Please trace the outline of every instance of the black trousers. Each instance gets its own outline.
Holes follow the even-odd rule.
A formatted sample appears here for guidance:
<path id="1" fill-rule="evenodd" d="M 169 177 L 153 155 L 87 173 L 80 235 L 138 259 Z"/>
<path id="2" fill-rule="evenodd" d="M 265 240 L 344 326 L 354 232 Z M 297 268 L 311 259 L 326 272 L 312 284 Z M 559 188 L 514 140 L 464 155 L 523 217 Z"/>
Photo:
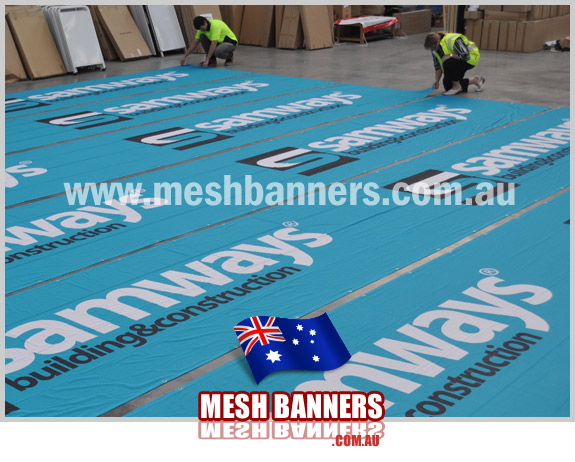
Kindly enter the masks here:
<path id="1" fill-rule="evenodd" d="M 468 63 L 457 58 L 450 58 L 443 62 L 444 77 L 443 82 L 444 89 L 448 91 L 452 88 L 454 82 L 459 82 L 464 92 L 468 92 L 469 80 L 470 79 L 464 78 L 466 72 L 475 67 Z"/>

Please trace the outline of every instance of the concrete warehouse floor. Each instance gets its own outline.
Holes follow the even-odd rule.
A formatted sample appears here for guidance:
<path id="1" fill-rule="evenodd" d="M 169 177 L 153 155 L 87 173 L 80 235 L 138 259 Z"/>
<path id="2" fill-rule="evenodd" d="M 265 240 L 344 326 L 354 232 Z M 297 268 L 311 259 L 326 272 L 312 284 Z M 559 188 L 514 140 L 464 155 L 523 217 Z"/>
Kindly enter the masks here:
<path id="1" fill-rule="evenodd" d="M 408 90 L 416 90 L 431 87 L 434 76 L 431 54 L 422 47 L 426 33 L 405 38 L 377 40 L 364 45 L 351 42 L 336 43 L 333 48 L 312 51 L 302 50 L 286 50 L 240 45 L 236 51 L 232 69 L 271 74 Z M 555 107 L 569 107 L 570 75 L 569 52 L 542 51 L 534 53 L 521 53 L 494 51 L 481 51 L 481 60 L 476 69 L 467 73 L 468 77 L 478 73 L 487 79 L 484 93 L 476 93 L 473 86 L 470 93 L 455 97 L 474 98 Z M 83 71 L 76 75 L 69 75 L 32 81 L 24 81 L 6 85 L 6 93 L 11 93 L 70 83 L 178 66 L 182 54 L 171 54 L 162 58 L 156 57 L 126 62 L 108 61 L 106 71 Z M 195 65 L 201 61 L 203 55 L 192 54 L 187 61 Z M 223 67 L 223 61 L 218 59 L 218 66 Z M 442 93 L 441 88 L 433 94 Z"/>

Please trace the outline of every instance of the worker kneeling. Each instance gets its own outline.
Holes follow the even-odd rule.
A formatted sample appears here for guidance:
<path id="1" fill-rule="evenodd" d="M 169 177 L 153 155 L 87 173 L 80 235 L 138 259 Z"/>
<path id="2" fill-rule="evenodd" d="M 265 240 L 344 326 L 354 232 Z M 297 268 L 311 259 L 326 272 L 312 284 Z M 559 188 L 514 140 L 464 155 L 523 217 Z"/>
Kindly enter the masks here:
<path id="1" fill-rule="evenodd" d="M 477 45 L 469 40 L 462 34 L 439 32 L 433 32 L 427 35 L 424 44 L 425 49 L 431 50 L 435 69 L 435 79 L 432 87 L 437 90 L 442 75 L 444 74 L 443 84 L 445 91 L 444 95 L 455 95 L 462 92 L 467 92 L 469 85 L 475 85 L 477 93 L 482 91 L 485 81 L 484 77 L 477 75 L 470 79 L 464 78 L 465 73 L 469 70 L 474 68 L 479 62 L 480 54 Z"/>
<path id="2" fill-rule="evenodd" d="M 202 16 L 196 16 L 193 22 L 197 32 L 194 40 L 180 61 L 181 65 L 184 65 L 187 57 L 197 46 L 200 42 L 206 53 L 206 57 L 204 61 L 200 63 L 203 68 L 217 66 L 216 58 L 225 59 L 226 66 L 233 62 L 233 55 L 237 45 L 237 38 L 225 22 L 215 19 L 210 20 Z"/>

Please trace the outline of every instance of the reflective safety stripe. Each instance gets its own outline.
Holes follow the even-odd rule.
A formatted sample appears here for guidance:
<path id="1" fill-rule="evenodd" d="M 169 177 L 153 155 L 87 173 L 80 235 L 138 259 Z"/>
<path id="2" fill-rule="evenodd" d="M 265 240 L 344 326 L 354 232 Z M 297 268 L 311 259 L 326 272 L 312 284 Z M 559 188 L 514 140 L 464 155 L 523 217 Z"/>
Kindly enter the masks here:
<path id="1" fill-rule="evenodd" d="M 466 62 L 471 65 L 476 66 L 479 61 L 480 56 L 478 46 L 473 42 L 469 41 L 466 37 L 461 34 L 450 33 L 445 35 L 441 41 L 440 45 L 445 55 L 453 54 L 455 41 L 459 38 L 461 38 L 468 49 L 470 54 L 469 58 Z M 443 64 L 440 58 L 441 68 L 443 72 Z"/>
<path id="2" fill-rule="evenodd" d="M 440 65 L 442 72 L 444 71 L 443 66 L 443 61 L 438 52 L 436 51 L 432 51 L 432 53 L 437 59 Z"/>

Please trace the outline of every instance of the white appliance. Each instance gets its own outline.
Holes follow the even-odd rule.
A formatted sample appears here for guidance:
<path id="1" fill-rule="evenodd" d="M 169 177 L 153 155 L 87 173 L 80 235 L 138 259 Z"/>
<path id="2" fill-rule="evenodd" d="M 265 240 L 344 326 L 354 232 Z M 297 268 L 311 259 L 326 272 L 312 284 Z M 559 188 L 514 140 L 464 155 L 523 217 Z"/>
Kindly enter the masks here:
<path id="1" fill-rule="evenodd" d="M 43 6 L 43 12 L 64 63 L 67 71 L 74 74 L 78 72 L 78 68 L 90 66 L 98 66 L 102 70 L 107 69 L 105 64 L 89 9 L 85 6 Z"/>

